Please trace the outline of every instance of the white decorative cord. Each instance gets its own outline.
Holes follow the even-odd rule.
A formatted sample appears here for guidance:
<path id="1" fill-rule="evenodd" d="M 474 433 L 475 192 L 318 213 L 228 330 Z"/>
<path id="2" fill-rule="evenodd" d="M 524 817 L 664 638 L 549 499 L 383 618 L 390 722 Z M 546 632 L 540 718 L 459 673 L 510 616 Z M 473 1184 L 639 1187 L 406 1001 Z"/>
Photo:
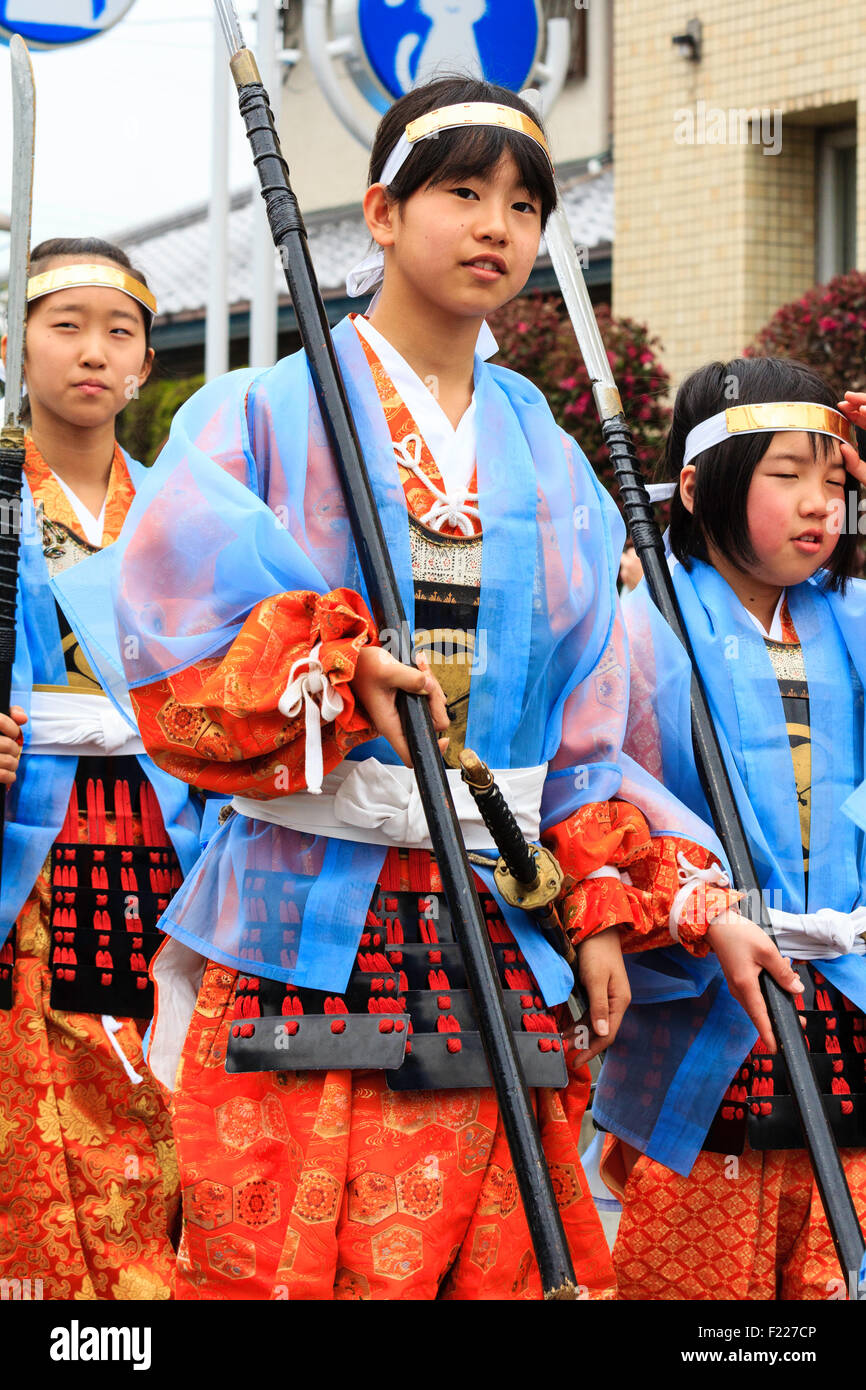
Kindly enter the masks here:
<path id="1" fill-rule="evenodd" d="M 680 943 L 679 924 L 686 903 L 694 890 L 701 882 L 724 888 L 730 887 L 730 880 L 718 864 L 714 864 L 702 869 L 690 863 L 682 851 L 677 854 L 678 876 L 681 886 L 674 899 L 671 906 L 669 922 L 669 931 L 674 941 Z"/>
<path id="2" fill-rule="evenodd" d="M 393 448 L 398 462 L 419 479 L 436 499 L 428 512 L 420 518 L 420 522 L 439 532 L 444 524 L 457 527 L 465 537 L 475 535 L 471 518 L 480 519 L 479 509 L 468 504 L 478 501 L 478 496 L 467 488 L 459 488 L 452 494 L 444 492 L 425 474 L 421 466 L 422 441 L 417 434 L 409 434 L 402 441 L 394 443 Z M 414 451 L 410 450 L 410 445 L 414 445 Z"/>
<path id="3" fill-rule="evenodd" d="M 291 667 L 286 688 L 278 703 L 278 709 L 288 719 L 296 718 L 303 706 L 305 713 L 305 779 L 307 790 L 315 794 L 321 794 L 323 775 L 323 761 L 321 731 L 321 722 L 332 722 L 343 709 L 344 701 L 325 674 L 319 658 L 321 647 L 319 642 L 307 656 L 297 659 Z M 298 674 L 303 668 L 307 668 L 305 674 Z M 320 704 L 314 699 L 316 695 L 320 696 Z"/>
<path id="4" fill-rule="evenodd" d="M 122 1023 L 110 1015 L 101 1015 L 101 1023 L 111 1046 L 118 1056 L 129 1079 L 133 1085 L 141 1084 L 145 1078 L 137 1073 L 123 1051 L 115 1035 L 122 1029 Z"/>

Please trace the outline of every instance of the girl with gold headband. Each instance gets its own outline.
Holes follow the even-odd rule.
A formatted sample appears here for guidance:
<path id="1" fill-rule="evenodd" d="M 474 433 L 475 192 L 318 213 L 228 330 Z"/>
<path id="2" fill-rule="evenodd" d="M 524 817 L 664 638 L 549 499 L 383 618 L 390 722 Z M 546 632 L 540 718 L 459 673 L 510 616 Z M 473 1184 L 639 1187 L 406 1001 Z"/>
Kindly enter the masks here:
<path id="1" fill-rule="evenodd" d="M 866 585 L 851 578 L 857 564 L 856 477 L 861 470 L 852 429 L 825 383 L 809 368 L 788 360 L 744 359 L 701 367 L 680 386 L 662 466 L 673 493 L 669 541 L 674 584 L 720 738 L 755 868 L 781 950 L 792 959 L 800 981 L 796 1003 L 861 1224 L 866 1217 L 866 785 L 863 781 Z M 784 1068 L 766 1023 L 745 1012 L 737 958 L 758 929 L 720 914 L 700 938 L 646 954 L 632 975 L 633 1004 L 602 1069 L 593 1115 L 609 1131 L 601 1172 L 623 1200 L 623 1214 L 613 1255 L 621 1297 L 628 1299 L 822 1299 L 848 1296 L 803 1142 Z M 624 604 L 632 655 L 633 707 L 626 747 L 699 815 L 708 815 L 692 758 L 688 662 L 641 586 Z"/>
<path id="2" fill-rule="evenodd" d="M 234 794 L 233 810 L 162 922 L 171 937 L 153 965 L 158 999 L 149 1063 L 174 1094 L 173 1117 L 185 1198 L 178 1289 L 183 1298 L 538 1299 L 539 1277 L 454 935 L 394 704 L 396 689 L 426 693 L 449 769 L 466 743 L 492 766 L 527 835 L 553 847 L 568 877 L 561 906 L 590 1002 L 583 1038 L 563 1056 L 571 973 L 526 915 L 500 900 L 488 866 L 476 869 L 492 944 L 580 1283 L 595 1298 L 613 1292 L 609 1253 L 578 1161 L 578 1132 L 590 1090 L 586 1061 L 616 1033 L 626 1002 L 620 940 L 635 949 L 667 936 L 681 850 L 705 870 L 715 840 L 706 828 L 620 752 L 629 678 L 615 585 L 623 532 L 614 506 L 534 386 L 485 360 L 493 349 L 484 318 L 524 288 L 556 193 L 547 145 L 533 113 L 510 91 L 465 78 L 437 80 L 402 97 L 380 122 L 363 209 L 376 248 L 350 280 L 354 292 L 379 291 L 371 308 L 338 324 L 333 337 L 422 669 L 409 667 L 401 634 L 377 632 L 365 601 L 345 509 L 303 352 L 262 373 L 243 372 L 209 385 L 177 415 L 167 447 L 132 511 L 118 570 L 119 630 L 138 642 L 125 668 L 145 744 L 161 767 L 196 784 Z M 116 642 L 75 589 L 75 573 L 61 581 L 95 650 Z M 452 771 L 467 847 L 490 854 L 491 844 Z"/>
<path id="3" fill-rule="evenodd" d="M 0 1277 L 43 1299 L 160 1299 L 172 1296 L 174 1256 L 170 1236 L 179 1200 L 169 1116 L 158 1087 L 143 1062 L 139 1028 L 153 1013 L 148 964 L 159 937 L 155 922 L 197 854 L 199 817 L 187 787 L 159 770 L 146 756 L 133 721 L 124 718 L 106 697 L 51 590 L 51 578 L 75 566 L 86 584 L 90 559 L 115 541 L 145 470 L 115 443 L 115 418 L 150 374 L 153 352 L 148 343 L 156 300 L 121 250 L 96 239 L 59 239 L 39 245 L 32 254 L 24 366 L 30 417 L 24 477 L 13 713 L 24 726 L 20 765 L 7 799 L 0 918 Z M 95 584 L 93 601 L 108 604 L 111 593 Z"/>

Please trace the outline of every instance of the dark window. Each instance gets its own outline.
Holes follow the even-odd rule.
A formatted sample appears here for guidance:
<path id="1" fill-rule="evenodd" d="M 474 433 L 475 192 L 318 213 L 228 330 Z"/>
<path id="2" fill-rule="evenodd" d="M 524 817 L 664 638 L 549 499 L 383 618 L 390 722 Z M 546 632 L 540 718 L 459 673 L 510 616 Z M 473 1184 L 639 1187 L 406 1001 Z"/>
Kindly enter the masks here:
<path id="1" fill-rule="evenodd" d="M 853 124 L 834 128 L 818 129 L 816 152 L 816 272 L 818 283 L 824 283 L 835 275 L 854 269 L 857 261 L 856 216 L 857 198 L 856 175 L 856 128 Z"/>

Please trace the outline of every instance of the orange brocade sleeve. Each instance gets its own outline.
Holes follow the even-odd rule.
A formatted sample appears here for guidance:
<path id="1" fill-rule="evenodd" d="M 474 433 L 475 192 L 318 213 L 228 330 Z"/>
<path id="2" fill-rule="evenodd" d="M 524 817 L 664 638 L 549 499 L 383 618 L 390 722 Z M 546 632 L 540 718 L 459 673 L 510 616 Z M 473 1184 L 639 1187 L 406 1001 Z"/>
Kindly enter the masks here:
<path id="1" fill-rule="evenodd" d="M 168 678 L 131 691 L 141 734 L 147 751 L 162 769 L 183 780 L 217 792 L 266 799 L 304 789 L 305 721 L 303 708 L 296 718 L 288 719 L 278 710 L 293 663 L 307 656 L 318 643 L 321 668 L 344 701 L 335 721 L 321 724 L 324 773 L 334 768 L 351 748 L 377 735 L 375 730 L 356 702 L 350 685 L 361 646 L 378 644 L 377 630 L 362 597 L 347 589 L 336 589 L 323 596 L 304 591 L 281 594 L 262 601 L 254 608 L 225 654 L 205 659 Z"/>
<path id="2" fill-rule="evenodd" d="M 677 857 L 680 852 L 695 868 L 704 869 L 718 861 L 710 852 L 696 843 L 673 836 L 652 837 L 645 816 L 628 802 L 614 800 L 586 805 L 542 836 L 545 844 L 557 857 L 565 875 L 565 887 L 559 903 L 564 925 L 574 944 L 615 924 L 620 929 L 624 951 L 634 952 L 673 944 L 669 927 L 671 908 L 680 886 Z M 707 924 L 739 900 L 739 893 L 701 883 L 691 896 L 681 916 L 678 929 L 681 944 L 694 955 L 703 956 L 710 950 L 705 938 Z M 616 877 L 586 877 L 606 865 L 628 875 L 629 884 Z"/>

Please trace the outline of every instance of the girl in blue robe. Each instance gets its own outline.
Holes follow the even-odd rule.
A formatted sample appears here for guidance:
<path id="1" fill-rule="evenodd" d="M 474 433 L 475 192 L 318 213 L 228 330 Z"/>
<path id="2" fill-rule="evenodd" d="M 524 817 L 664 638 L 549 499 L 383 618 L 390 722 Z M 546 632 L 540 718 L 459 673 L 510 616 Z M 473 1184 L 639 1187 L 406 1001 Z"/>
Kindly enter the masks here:
<path id="1" fill-rule="evenodd" d="M 170 1298 L 175 1259 L 171 1239 L 179 1199 L 168 1109 L 142 1058 L 141 1031 L 153 1013 L 148 964 L 160 937 L 155 923 L 199 851 L 199 797 L 148 759 L 133 722 L 117 713 L 87 662 L 51 587 L 52 575 L 77 571 L 103 607 L 112 599 L 87 570 L 116 538 L 145 471 L 115 440 L 116 417 L 149 375 L 153 356 L 148 339 L 156 300 L 120 249 L 95 239 L 55 239 L 34 249 L 29 283 L 25 367 L 29 420 L 23 481 L 12 697 L 24 737 L 20 763 L 6 802 L 0 905 L 0 1162 L 0 1276 L 13 1287 L 37 1287 L 43 1299 Z"/>
<path id="2" fill-rule="evenodd" d="M 172 939 L 153 968 L 159 996 L 149 1062 L 174 1094 L 173 1116 L 185 1191 L 179 1291 L 189 1298 L 536 1298 L 541 1288 L 462 967 L 393 700 L 397 687 L 429 696 L 477 876 L 496 958 L 581 1285 L 596 1296 L 611 1291 L 609 1257 L 581 1172 L 576 1141 L 589 1090 L 585 1061 L 615 1033 L 625 1006 L 620 936 L 645 943 L 668 928 L 681 848 L 705 871 L 719 849 L 707 828 L 622 752 L 629 674 L 615 586 L 623 530 L 612 503 L 534 386 L 484 359 L 484 317 L 524 287 L 555 192 L 545 138 L 528 108 L 510 92 L 468 79 L 443 79 L 404 96 L 381 122 L 363 210 L 377 249 L 357 278 L 382 292 L 368 313 L 339 323 L 333 337 L 421 669 L 409 668 L 406 634 L 376 632 L 305 355 L 211 383 L 183 408 L 119 546 L 104 562 L 114 570 L 119 619 L 92 604 L 73 574 L 58 581 L 106 681 L 119 653 L 146 746 L 167 771 L 234 796 L 232 811 L 162 921 Z M 569 876 L 561 904 L 590 1004 L 577 1049 L 562 1052 L 572 974 L 529 918 L 500 899 L 493 882 L 490 839 L 461 792 L 455 757 L 465 743 L 495 769 L 529 839 L 545 836 Z"/>
<path id="3" fill-rule="evenodd" d="M 863 761 L 866 591 L 852 575 L 856 561 L 856 485 L 845 466 L 859 467 L 852 432 L 818 375 L 795 362 L 745 359 L 701 368 L 678 391 L 663 467 L 675 486 L 668 539 L 674 584 L 723 750 L 755 868 L 783 953 L 792 957 L 803 986 L 796 999 L 819 1082 L 861 1219 L 866 1211 L 866 997 Z M 783 1065 L 743 1008 L 741 973 L 729 956 L 739 928 L 720 915 L 706 931 L 713 954 L 694 944 L 650 952 L 631 969 L 633 1004 L 602 1069 L 593 1118 L 617 1138 L 607 1142 L 602 1171 L 624 1202 L 615 1256 L 621 1298 L 825 1298 L 842 1280 L 806 1155 Z M 625 604 L 634 674 L 628 748 L 697 814 L 708 816 L 692 755 L 688 662 L 641 585 Z"/>

